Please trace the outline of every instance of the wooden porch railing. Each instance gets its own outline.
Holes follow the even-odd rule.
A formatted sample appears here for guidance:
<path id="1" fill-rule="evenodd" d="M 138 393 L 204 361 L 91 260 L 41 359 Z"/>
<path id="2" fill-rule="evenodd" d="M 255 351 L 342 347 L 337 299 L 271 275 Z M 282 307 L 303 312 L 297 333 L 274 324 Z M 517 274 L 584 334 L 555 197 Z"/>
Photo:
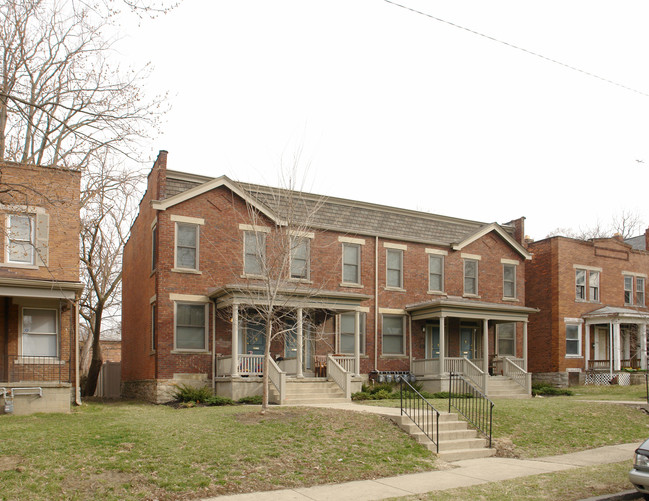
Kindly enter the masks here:
<path id="1" fill-rule="evenodd" d="M 327 372 L 327 377 L 331 378 L 343 391 L 347 399 L 351 398 L 351 373 L 345 370 L 335 359 L 332 355 L 327 355 L 327 364 L 326 368 Z"/>
<path id="2" fill-rule="evenodd" d="M 612 362 L 608 359 L 598 359 L 594 360 L 588 360 L 588 369 L 592 370 L 609 371 Z M 620 360 L 620 366 L 623 368 L 642 369 L 640 359 L 634 357 L 630 359 L 624 359 Z"/>
<path id="3" fill-rule="evenodd" d="M 503 363 L 503 375 L 508 377 L 524 389 L 529 394 L 531 394 L 531 374 L 527 372 L 520 366 L 507 356 L 502 359 Z"/>
<path id="4" fill-rule="evenodd" d="M 269 379 L 274 386 L 277 390 L 279 394 L 279 403 L 282 404 L 285 402 L 286 396 L 286 373 L 282 371 L 276 363 L 271 356 L 270 363 L 268 369 L 268 375 Z"/>
<path id="5" fill-rule="evenodd" d="M 353 374 L 357 374 L 356 368 L 355 357 L 353 356 L 333 355 L 332 357 L 344 370 Z"/>
<path id="6" fill-rule="evenodd" d="M 240 354 L 238 357 L 239 361 L 238 366 L 238 371 L 239 375 L 255 375 L 259 376 L 263 375 L 264 355 L 260 355 Z M 226 376 L 232 374 L 232 356 L 227 356 L 217 358 L 217 376 Z"/>

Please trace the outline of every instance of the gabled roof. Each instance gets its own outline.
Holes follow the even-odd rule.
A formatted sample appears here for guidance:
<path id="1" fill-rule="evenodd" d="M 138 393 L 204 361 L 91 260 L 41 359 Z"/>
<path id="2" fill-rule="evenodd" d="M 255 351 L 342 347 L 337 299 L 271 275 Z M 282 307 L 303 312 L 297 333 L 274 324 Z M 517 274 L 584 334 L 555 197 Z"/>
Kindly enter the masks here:
<path id="1" fill-rule="evenodd" d="M 598 319 L 603 320 L 639 318 L 649 319 L 649 312 L 633 308 L 628 308 L 609 306 L 607 305 L 582 315 L 582 318 L 587 319 Z"/>
<path id="2" fill-rule="evenodd" d="M 214 178 L 167 170 L 167 199 L 151 202 L 154 209 L 163 210 L 224 185 L 280 226 L 287 220 L 297 221 L 312 228 L 361 235 L 376 236 L 382 238 L 446 246 L 465 246 L 491 231 L 495 231 L 511 246 L 527 260 L 532 256 L 514 239 L 507 229 L 496 223 L 487 224 L 480 222 L 352 200 L 325 196 L 299 191 L 294 191 L 247 183 L 234 182 L 226 176 Z"/>
<path id="3" fill-rule="evenodd" d="M 508 233 L 504 231 L 502 227 L 496 223 L 490 223 L 492 224 L 485 225 L 473 234 L 468 236 L 460 242 L 451 246 L 455 250 L 461 250 L 466 246 L 482 237 L 492 231 L 496 232 L 527 260 L 532 259 L 532 255 Z"/>

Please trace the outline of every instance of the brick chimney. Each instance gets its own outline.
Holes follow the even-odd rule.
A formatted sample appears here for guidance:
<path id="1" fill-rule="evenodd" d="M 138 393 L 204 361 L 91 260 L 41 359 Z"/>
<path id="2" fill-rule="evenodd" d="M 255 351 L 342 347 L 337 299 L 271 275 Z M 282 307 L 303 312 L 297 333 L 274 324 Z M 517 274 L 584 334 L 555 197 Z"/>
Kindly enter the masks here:
<path id="1" fill-rule="evenodd" d="M 167 158 L 168 152 L 165 150 L 160 150 L 157 158 L 152 169 L 152 173 L 154 173 L 157 186 L 156 194 L 156 198 L 159 200 L 165 198 L 166 188 L 166 180 Z"/>
<path id="2" fill-rule="evenodd" d="M 503 224 L 506 226 L 510 226 L 514 228 L 514 239 L 521 244 L 525 246 L 526 244 L 526 240 L 525 233 L 524 229 L 525 217 L 521 217 L 519 218 Z"/>

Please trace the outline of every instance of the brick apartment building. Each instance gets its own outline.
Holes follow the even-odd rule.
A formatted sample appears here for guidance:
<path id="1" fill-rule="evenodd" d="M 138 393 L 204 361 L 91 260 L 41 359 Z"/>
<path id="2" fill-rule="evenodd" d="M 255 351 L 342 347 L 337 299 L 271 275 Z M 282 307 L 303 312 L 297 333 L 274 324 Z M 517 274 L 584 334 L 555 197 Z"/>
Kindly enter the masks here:
<path id="1" fill-rule="evenodd" d="M 271 380 L 282 398 L 279 381 L 319 376 L 321 367 L 342 386 L 360 385 L 359 381 L 375 371 L 411 371 L 428 389 L 444 389 L 449 371 L 463 371 L 489 394 L 490 373 L 510 376 L 529 393 L 526 348 L 528 315 L 536 310 L 526 307 L 525 267 L 531 256 L 523 245 L 523 218 L 501 226 L 360 202 L 234 182 L 226 177 L 212 178 L 167 170 L 167 152 L 161 151 L 148 177 L 148 186 L 123 254 L 122 394 L 165 402 L 174 383 L 210 385 L 220 394 L 236 398 L 261 392 L 258 375 L 262 373 L 265 325 L 250 312 L 269 301 L 263 272 L 278 255 L 278 242 L 290 241 L 290 254 L 277 296 L 284 318 L 274 328 L 286 332 L 271 345 Z"/>
<path id="2" fill-rule="evenodd" d="M 527 304 L 541 310 L 530 316 L 529 332 L 530 368 L 537 380 L 549 380 L 558 385 L 566 385 L 570 382 L 584 381 L 587 373 L 589 377 L 611 378 L 622 368 L 646 368 L 646 326 L 649 321 L 649 311 L 646 300 L 647 274 L 649 270 L 649 253 L 642 249 L 649 234 L 633 240 L 637 248 L 617 237 L 583 241 L 558 236 L 531 243 L 527 246 L 533 257 L 526 267 Z"/>
<path id="3" fill-rule="evenodd" d="M 0 265 L 0 413 L 4 411 L 19 414 L 47 411 L 67 411 L 78 387 L 77 352 L 77 301 L 84 286 L 79 282 L 80 172 L 61 168 L 41 167 L 11 163 L 0 163 L 0 180 L 3 189 L 0 195 L 0 254 L 2 258 Z"/>

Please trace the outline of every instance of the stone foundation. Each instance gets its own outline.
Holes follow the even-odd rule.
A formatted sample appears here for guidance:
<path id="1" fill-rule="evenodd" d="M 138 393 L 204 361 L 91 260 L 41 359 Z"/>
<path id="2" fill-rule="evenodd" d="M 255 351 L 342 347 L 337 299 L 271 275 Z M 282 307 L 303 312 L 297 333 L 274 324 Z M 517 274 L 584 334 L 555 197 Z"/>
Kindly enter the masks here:
<path id="1" fill-rule="evenodd" d="M 175 398 L 174 396 L 179 387 L 183 385 L 197 387 L 209 386 L 210 382 L 205 374 L 174 374 L 174 378 L 170 379 L 129 381 L 121 383 L 121 396 L 124 398 L 131 398 L 161 404 L 173 401 Z"/>
<path id="2" fill-rule="evenodd" d="M 570 384 L 570 380 L 569 373 L 565 372 L 552 372 L 550 373 L 532 373 L 532 384 L 539 383 L 545 383 L 549 384 L 554 387 L 559 388 L 567 388 Z M 572 373 L 575 374 L 580 374 L 578 373 Z"/>

